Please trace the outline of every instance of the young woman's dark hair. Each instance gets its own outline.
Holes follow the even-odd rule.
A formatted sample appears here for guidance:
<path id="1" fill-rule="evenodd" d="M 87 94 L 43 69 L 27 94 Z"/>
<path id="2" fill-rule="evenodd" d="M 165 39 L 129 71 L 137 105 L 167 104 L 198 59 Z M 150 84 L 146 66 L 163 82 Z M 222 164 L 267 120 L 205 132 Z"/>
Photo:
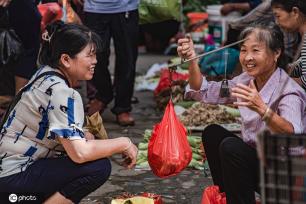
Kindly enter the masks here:
<path id="1" fill-rule="evenodd" d="M 282 68 L 285 68 L 285 65 L 288 63 L 284 61 L 285 58 L 283 54 L 284 52 L 284 40 L 283 33 L 280 28 L 276 24 L 272 23 L 268 24 L 255 24 L 248 27 L 244 29 L 241 33 L 239 37 L 239 39 L 243 39 L 247 38 L 247 36 L 255 30 L 259 30 L 255 33 L 257 34 L 257 38 L 259 42 L 264 42 L 269 49 L 274 52 L 281 51 L 281 55 L 278 59 L 277 65 Z"/>
<path id="2" fill-rule="evenodd" d="M 271 2 L 271 6 L 278 6 L 282 7 L 285 11 L 290 12 L 291 12 L 293 7 L 295 7 L 299 8 L 299 9 L 306 17 L 306 1 L 304 0 L 272 0 Z"/>
<path id="3" fill-rule="evenodd" d="M 53 68 L 59 68 L 59 60 L 62 54 L 66 54 L 73 58 L 80 52 L 89 44 L 92 44 L 94 51 L 97 52 L 101 50 L 101 41 L 98 35 L 90 30 L 86 27 L 82 25 L 72 24 L 65 24 L 61 21 L 56 21 L 46 27 L 46 31 L 43 33 L 42 37 L 43 39 L 39 56 L 39 63 L 42 65 L 48 65 Z"/>

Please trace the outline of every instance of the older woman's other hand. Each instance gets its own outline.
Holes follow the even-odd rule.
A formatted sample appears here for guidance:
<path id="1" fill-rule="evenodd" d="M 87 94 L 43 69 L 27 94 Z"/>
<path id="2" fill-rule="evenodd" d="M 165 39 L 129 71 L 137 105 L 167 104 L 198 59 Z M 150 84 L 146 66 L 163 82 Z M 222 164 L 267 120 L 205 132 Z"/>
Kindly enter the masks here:
<path id="1" fill-rule="evenodd" d="M 178 45 L 177 49 L 178 55 L 182 58 L 186 60 L 190 59 L 196 56 L 196 54 L 194 48 L 193 42 L 188 34 L 185 38 L 183 38 L 179 39 L 177 43 Z"/>
<path id="2" fill-rule="evenodd" d="M 243 106 L 247 107 L 256 112 L 261 116 L 263 116 L 267 108 L 267 105 L 265 104 L 256 88 L 255 84 L 253 80 L 252 79 L 249 85 L 250 86 L 247 86 L 243 84 L 237 84 L 237 86 L 233 88 L 232 87 L 232 91 L 231 95 L 238 98 L 242 100 L 234 103 L 234 104 L 238 106 Z"/>
<path id="3" fill-rule="evenodd" d="M 128 168 L 129 169 L 133 168 L 136 164 L 137 155 L 138 151 L 138 149 L 132 142 L 129 147 L 123 152 L 122 153 L 123 158 L 124 160 L 122 164 L 124 166 Z"/>
<path id="4" fill-rule="evenodd" d="M 11 0 L 0 0 L 0 7 L 6 7 L 10 4 Z"/>

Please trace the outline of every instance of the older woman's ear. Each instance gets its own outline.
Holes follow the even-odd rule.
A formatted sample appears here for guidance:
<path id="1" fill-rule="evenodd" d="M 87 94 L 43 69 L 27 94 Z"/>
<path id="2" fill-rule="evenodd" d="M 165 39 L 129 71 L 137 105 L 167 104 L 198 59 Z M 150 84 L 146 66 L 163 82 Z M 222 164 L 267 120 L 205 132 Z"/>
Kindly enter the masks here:
<path id="1" fill-rule="evenodd" d="M 279 48 L 275 53 L 274 63 L 275 61 L 275 64 L 278 60 L 282 52 Z"/>

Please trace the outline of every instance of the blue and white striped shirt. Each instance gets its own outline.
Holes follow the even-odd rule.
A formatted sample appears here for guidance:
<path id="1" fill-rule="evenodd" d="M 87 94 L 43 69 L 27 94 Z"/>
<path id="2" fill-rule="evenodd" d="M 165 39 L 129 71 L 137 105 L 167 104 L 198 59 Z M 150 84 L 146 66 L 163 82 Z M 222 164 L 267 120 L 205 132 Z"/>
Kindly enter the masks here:
<path id="1" fill-rule="evenodd" d="M 0 133 L 0 177 L 4 177 L 24 171 L 30 164 L 41 158 L 47 158 L 65 155 L 64 149 L 57 139 L 60 137 L 72 140 L 80 139 L 84 139 L 84 134 L 82 128 L 84 120 L 84 115 L 83 106 L 80 94 L 72 88 L 69 88 L 65 81 L 57 76 L 47 75 L 35 81 L 31 88 L 24 92 L 20 100 L 11 112 Z M 47 71 L 55 71 L 49 67 L 44 67 L 37 72 L 30 81 L 40 74 Z"/>

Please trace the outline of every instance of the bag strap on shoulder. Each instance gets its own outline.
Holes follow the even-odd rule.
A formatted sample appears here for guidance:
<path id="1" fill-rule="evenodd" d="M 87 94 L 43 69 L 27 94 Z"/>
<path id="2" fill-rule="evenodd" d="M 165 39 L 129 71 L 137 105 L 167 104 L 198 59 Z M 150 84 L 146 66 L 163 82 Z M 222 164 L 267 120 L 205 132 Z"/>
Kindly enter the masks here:
<path id="1" fill-rule="evenodd" d="M 47 71 L 37 76 L 32 82 L 28 84 L 20 90 L 16 96 L 14 98 L 10 104 L 1 122 L 0 127 L 0 131 L 2 130 L 3 126 L 7 119 L 10 113 L 16 105 L 21 98 L 22 94 L 27 90 L 39 79 L 45 76 L 49 75 L 53 75 L 58 77 L 64 80 L 67 85 L 69 85 L 69 83 L 67 79 L 62 75 L 59 73 L 55 71 Z"/>

